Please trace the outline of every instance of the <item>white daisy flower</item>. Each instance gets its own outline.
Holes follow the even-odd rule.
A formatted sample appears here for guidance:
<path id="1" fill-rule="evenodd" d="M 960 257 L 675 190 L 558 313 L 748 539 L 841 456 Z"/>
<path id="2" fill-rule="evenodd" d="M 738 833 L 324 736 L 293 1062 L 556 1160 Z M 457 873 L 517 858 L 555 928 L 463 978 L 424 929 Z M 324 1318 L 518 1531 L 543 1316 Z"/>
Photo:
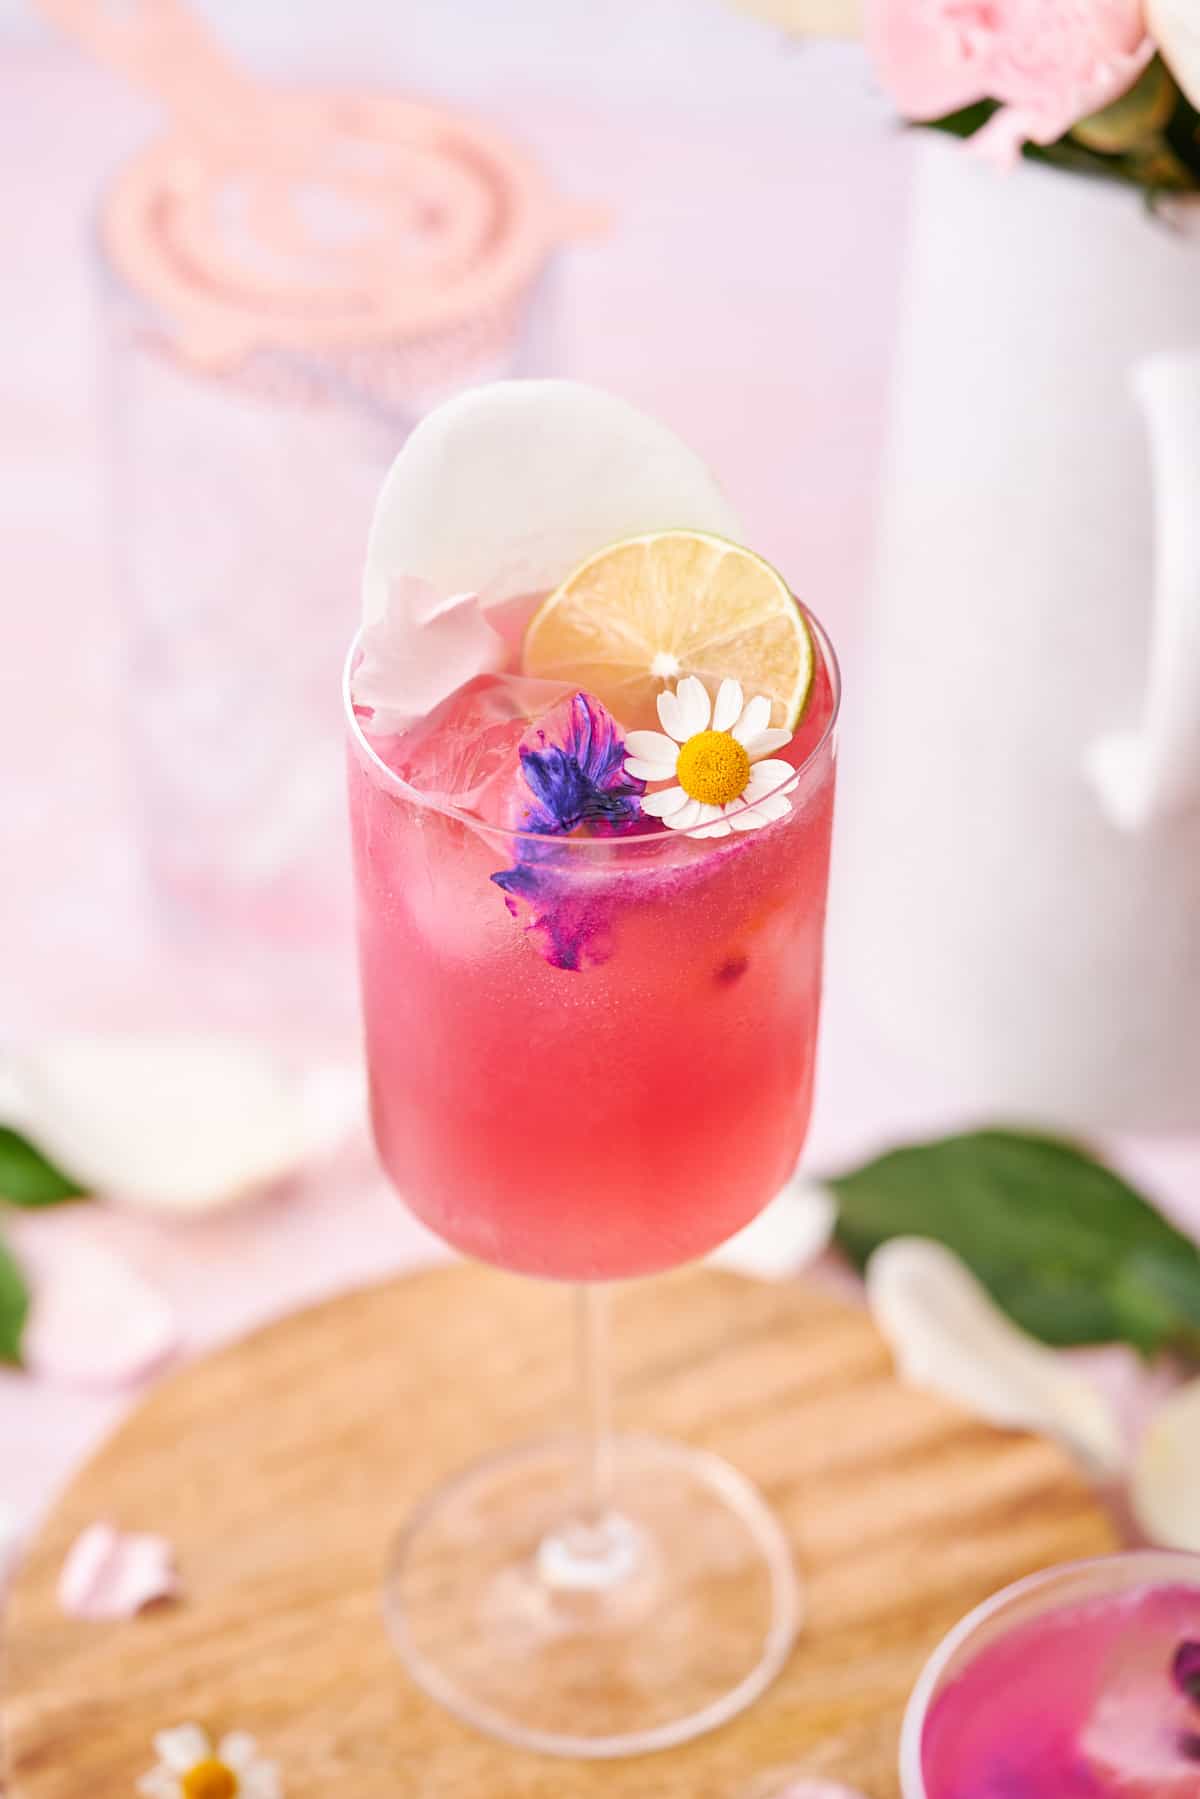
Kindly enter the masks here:
<path id="1" fill-rule="evenodd" d="M 145 1799 L 280 1799 L 282 1789 L 277 1765 L 260 1757 L 254 1738 L 244 1732 L 227 1733 L 215 1747 L 207 1732 L 196 1724 L 185 1724 L 158 1733 L 153 1741 L 158 1760 L 155 1767 L 138 1781 L 138 1789 Z"/>
<path id="2" fill-rule="evenodd" d="M 796 772 L 790 763 L 771 756 L 791 740 L 790 730 L 769 727 L 771 701 L 763 695 L 745 701 L 739 681 L 723 679 L 714 704 L 697 676 L 680 680 L 674 692 L 662 691 L 656 704 L 665 733 L 641 730 L 628 733 L 625 771 L 647 782 L 673 781 L 673 785 L 642 797 L 642 809 L 672 829 L 687 831 L 692 837 L 714 837 L 764 826 L 790 811 L 789 797 L 773 791 Z"/>

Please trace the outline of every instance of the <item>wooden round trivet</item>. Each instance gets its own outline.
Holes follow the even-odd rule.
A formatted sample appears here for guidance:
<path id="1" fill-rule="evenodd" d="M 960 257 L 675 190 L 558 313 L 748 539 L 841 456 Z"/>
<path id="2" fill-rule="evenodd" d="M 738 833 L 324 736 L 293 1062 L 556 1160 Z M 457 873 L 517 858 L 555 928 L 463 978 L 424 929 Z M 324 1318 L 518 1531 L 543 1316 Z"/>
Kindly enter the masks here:
<path id="1" fill-rule="evenodd" d="M 618 1421 L 682 1438 L 725 1455 L 760 1485 L 793 1536 L 808 1595 L 807 1627 L 784 1677 L 754 1708 L 721 1731 L 678 1750 L 630 1763 L 565 1763 L 510 1751 L 473 1733 L 421 1696 L 393 1656 L 380 1619 L 379 1584 L 389 1538 L 410 1507 L 441 1478 L 484 1451 L 561 1426 L 568 1410 L 570 1314 L 565 1292 L 459 1265 L 391 1282 L 288 1317 L 165 1381 L 70 1486 L 37 1538 L 12 1591 L 3 1722 L 13 1799 L 126 1799 L 149 1762 L 152 1732 L 183 1720 L 252 1731 L 285 1772 L 287 1799 L 677 1799 L 742 1799 L 799 1768 L 859 1785 L 871 1799 L 897 1799 L 896 1739 L 903 1702 L 925 1656 L 952 1621 L 994 1588 L 1041 1565 L 1111 1548 L 1110 1526 L 1060 1452 L 1031 1438 L 994 1432 L 894 1380 L 888 1355 L 865 1312 L 801 1285 L 767 1285 L 702 1270 L 630 1287 L 613 1296 Z M 167 1534 L 177 1545 L 187 1597 L 124 1624 L 85 1624 L 62 1617 L 55 1602 L 56 1573 L 76 1532 L 96 1518 Z"/>

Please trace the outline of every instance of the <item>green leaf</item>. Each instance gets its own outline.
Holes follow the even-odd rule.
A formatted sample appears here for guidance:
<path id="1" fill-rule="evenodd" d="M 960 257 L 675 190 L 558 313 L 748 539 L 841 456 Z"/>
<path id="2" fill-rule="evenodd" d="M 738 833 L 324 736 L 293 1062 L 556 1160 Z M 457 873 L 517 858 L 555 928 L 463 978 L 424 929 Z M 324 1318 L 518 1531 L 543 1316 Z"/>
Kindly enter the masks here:
<path id="1" fill-rule="evenodd" d="M 1183 165 L 1189 170 L 1194 184 L 1200 185 L 1200 114 L 1185 95 L 1181 94 L 1174 113 L 1166 129 L 1166 138 L 1170 147 Z"/>
<path id="2" fill-rule="evenodd" d="M 1160 65 L 1150 64 L 1150 70 L 1128 95 L 1103 114 L 1093 115 L 1051 145 L 1024 144 L 1022 152 L 1024 159 L 1070 172 L 1135 187 L 1150 193 L 1187 191 L 1200 186 L 1200 136 L 1194 111 L 1180 93 L 1172 111 L 1166 104 L 1174 84 Z M 935 120 L 920 122 L 919 126 L 965 139 L 973 136 L 999 111 L 999 102 L 985 99 Z M 1131 129 L 1128 114 L 1117 116 L 1116 130 L 1106 128 L 1126 103 L 1134 110 L 1142 109 L 1142 130 L 1117 142 L 1120 133 Z M 1154 130 L 1145 122 L 1148 118 L 1156 122 Z"/>
<path id="3" fill-rule="evenodd" d="M 30 1304 L 29 1291 L 18 1265 L 0 1242 L 0 1362 L 19 1363 L 21 1359 L 21 1339 Z"/>
<path id="4" fill-rule="evenodd" d="M 1200 1354 L 1200 1250 L 1150 1206 L 1128 1183 L 1077 1146 L 1052 1138 L 993 1129 L 902 1148 L 827 1182 L 839 1201 L 838 1242 L 861 1268 L 879 1243 L 898 1235 L 934 1238 L 958 1253 L 1014 1321 L 1045 1342 L 1059 1346 L 1124 1340 L 1146 1355 L 1169 1345 Z"/>
<path id="5" fill-rule="evenodd" d="M 928 127 L 961 138 L 972 137 L 999 109 L 1000 103 L 992 100 L 983 100 L 928 122 Z"/>
<path id="6" fill-rule="evenodd" d="M 1149 145 L 1160 145 L 1180 98 L 1180 91 L 1160 57 L 1155 56 L 1128 90 L 1103 109 L 1078 121 L 1067 134 L 1094 151 L 1118 155 Z"/>
<path id="7" fill-rule="evenodd" d="M 20 1134 L 8 1127 L 0 1126 L 0 1199 L 21 1207 L 34 1208 L 48 1206 L 83 1197 L 84 1191 L 77 1182 L 57 1168 Z"/>

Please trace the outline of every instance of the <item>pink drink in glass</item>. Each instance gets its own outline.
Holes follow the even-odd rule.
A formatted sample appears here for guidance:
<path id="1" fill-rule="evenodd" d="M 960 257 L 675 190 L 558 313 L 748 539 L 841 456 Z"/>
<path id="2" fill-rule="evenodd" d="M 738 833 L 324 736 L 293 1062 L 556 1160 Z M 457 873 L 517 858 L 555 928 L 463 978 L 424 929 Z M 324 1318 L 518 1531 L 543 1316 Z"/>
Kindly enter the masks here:
<path id="1" fill-rule="evenodd" d="M 375 1141 L 397 1194 L 447 1243 L 506 1270 L 572 1283 L 577 1405 L 572 1432 L 499 1448 L 479 1417 L 479 1460 L 441 1484 L 398 1535 L 385 1579 L 384 1614 L 403 1664 L 432 1698 L 493 1736 L 523 1748 L 574 1758 L 648 1754 L 712 1730 L 754 1702 L 784 1667 L 802 1615 L 792 1546 L 751 1482 L 708 1450 L 613 1427 L 604 1282 L 681 1265 L 737 1232 L 788 1180 L 801 1149 L 811 1106 L 832 807 L 838 682 L 832 651 L 811 619 L 812 654 L 785 590 L 756 572 L 752 596 L 718 573 L 740 529 L 710 475 L 666 428 L 611 397 L 569 382 L 508 382 L 453 400 L 416 430 L 386 481 L 368 540 L 363 635 L 347 661 L 345 696 L 365 1034 Z M 702 538 L 719 553 L 675 543 L 662 566 L 617 574 L 631 619 L 606 618 L 603 583 L 554 656 L 539 657 L 527 630 L 539 593 L 646 535 Z M 474 1418 L 476 1367 L 464 1352 L 461 1394 L 441 1397 Z M 518 673 L 524 663 L 554 671 L 553 681 Z"/>
<path id="2" fill-rule="evenodd" d="M 1009 1624 L 1004 1605 L 975 1632 L 978 1648 L 968 1638 L 921 1719 L 919 1750 L 920 1784 L 906 1772 L 905 1799 L 1196 1799 L 1200 1792 L 1200 1561 L 1193 1560 L 1189 1578 L 1173 1578 L 1168 1563 L 1185 1564 L 1188 1558 L 1147 1553 L 1067 1569 L 1061 1593 L 1056 1593 L 1056 1573 L 1021 1584 Z"/>
<path id="3" fill-rule="evenodd" d="M 431 1230 L 465 1253 L 516 1272 L 582 1282 L 647 1274 L 698 1258 L 748 1223 L 789 1179 L 803 1144 L 811 1107 L 833 798 L 837 672 L 827 640 L 814 625 L 818 669 L 800 729 L 783 754 L 797 768 L 788 815 L 764 829 L 705 842 L 652 826 L 628 836 L 576 836 L 533 844 L 432 803 L 405 780 L 412 752 L 406 736 L 370 742 L 356 724 L 351 734 L 350 779 L 367 1049 L 376 1142 L 394 1186 Z M 421 757 L 454 759 L 453 733 L 475 730 L 469 703 L 449 701 L 443 735 L 425 736 Z M 530 867 L 545 893 L 528 900 L 512 874 Z"/>

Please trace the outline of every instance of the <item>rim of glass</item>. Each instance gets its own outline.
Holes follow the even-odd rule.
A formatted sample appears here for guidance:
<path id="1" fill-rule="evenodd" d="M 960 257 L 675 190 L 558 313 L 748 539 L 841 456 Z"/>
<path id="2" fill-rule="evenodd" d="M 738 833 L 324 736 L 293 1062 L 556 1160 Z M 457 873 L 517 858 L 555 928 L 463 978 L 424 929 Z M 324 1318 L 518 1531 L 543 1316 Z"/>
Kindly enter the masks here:
<path id="1" fill-rule="evenodd" d="M 899 1764 L 904 1799 L 927 1799 L 922 1760 L 924 1732 L 931 1702 L 948 1665 L 977 1632 L 1007 1606 L 1040 1589 L 1065 1584 L 1107 1567 L 1133 1574 L 1144 1569 L 1148 1579 L 1172 1571 L 1186 1571 L 1191 1583 L 1200 1587 L 1200 1552 L 1142 1547 L 1052 1565 L 1008 1584 L 970 1610 L 940 1641 L 924 1665 L 908 1701 L 901 1730 Z"/>
<path id="2" fill-rule="evenodd" d="M 362 636 L 362 626 L 354 632 L 343 664 L 342 699 L 346 727 L 353 743 L 381 784 L 403 800 L 499 838 L 530 843 L 540 842 L 577 847 L 587 846 L 609 852 L 615 842 L 624 845 L 673 842 L 709 847 L 726 839 L 695 839 L 687 832 L 670 832 L 659 827 L 612 835 L 586 837 L 523 831 L 488 822 L 461 808 L 439 802 L 408 784 L 382 759 L 371 744 L 355 712 L 351 692 L 351 679 Z M 807 606 L 796 600 L 813 631 L 818 651 L 828 670 L 832 695 L 831 712 L 818 740 L 788 778 L 753 803 L 758 805 L 764 798 L 791 793 L 830 743 L 838 725 L 842 695 L 842 678 L 836 651 L 822 622 Z M 749 801 L 732 817 L 752 808 Z M 753 841 L 754 833 L 745 833 L 744 840 Z"/>

